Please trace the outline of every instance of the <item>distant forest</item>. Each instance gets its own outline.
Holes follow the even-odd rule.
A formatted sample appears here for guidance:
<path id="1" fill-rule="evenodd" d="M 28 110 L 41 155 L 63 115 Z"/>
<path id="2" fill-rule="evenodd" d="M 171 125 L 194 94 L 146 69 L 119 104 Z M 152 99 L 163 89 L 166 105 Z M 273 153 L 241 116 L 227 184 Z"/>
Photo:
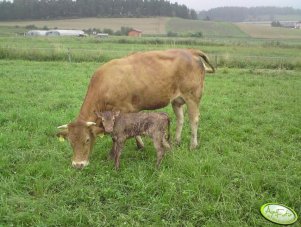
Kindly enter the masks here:
<path id="1" fill-rule="evenodd" d="M 217 8 L 211 9 L 207 11 L 201 11 L 198 15 L 199 19 L 210 20 L 216 20 L 233 22 L 252 21 L 269 20 L 274 21 L 274 16 L 285 15 L 301 15 L 301 9 L 296 9 L 289 7 L 282 7 L 284 8 L 276 7 L 253 7 L 249 8 L 245 7 L 219 7 Z"/>
<path id="2" fill-rule="evenodd" d="M 15 0 L 12 2 L 4 0 L 0 2 L 0 20 L 36 19 L 51 19 L 66 18 L 89 17 L 150 17 L 155 16 L 178 17 L 188 19 L 197 19 L 197 13 L 193 10 L 187 8 L 187 6 L 176 3 L 170 3 L 169 1 L 161 0 Z"/>

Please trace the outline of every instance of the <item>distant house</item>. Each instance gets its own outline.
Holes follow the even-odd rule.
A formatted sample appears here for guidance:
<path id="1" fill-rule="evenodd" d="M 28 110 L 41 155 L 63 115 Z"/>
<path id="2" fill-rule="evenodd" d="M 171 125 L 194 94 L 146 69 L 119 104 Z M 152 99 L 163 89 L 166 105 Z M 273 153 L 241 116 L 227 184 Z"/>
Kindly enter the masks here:
<path id="1" fill-rule="evenodd" d="M 47 30 L 31 30 L 27 32 L 26 35 L 29 36 L 45 36 L 47 32 Z"/>
<path id="2" fill-rule="evenodd" d="M 135 37 L 141 37 L 142 35 L 142 31 L 137 29 L 132 29 L 128 32 L 128 36 Z"/>
<path id="3" fill-rule="evenodd" d="M 301 29 L 301 21 L 299 21 L 295 23 L 295 29 Z"/>
<path id="4" fill-rule="evenodd" d="M 85 33 L 81 30 L 49 30 L 48 32 L 47 30 L 46 36 L 85 36 Z"/>

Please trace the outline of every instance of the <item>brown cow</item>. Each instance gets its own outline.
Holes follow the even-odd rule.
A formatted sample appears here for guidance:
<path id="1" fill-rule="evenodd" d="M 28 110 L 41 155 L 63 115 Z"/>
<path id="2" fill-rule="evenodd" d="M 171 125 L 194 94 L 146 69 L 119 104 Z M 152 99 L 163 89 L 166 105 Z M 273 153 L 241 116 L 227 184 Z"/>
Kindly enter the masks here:
<path id="1" fill-rule="evenodd" d="M 115 112 L 109 111 L 104 111 L 106 112 L 97 113 L 98 117 L 101 118 L 105 133 L 109 134 L 112 138 L 113 142 L 113 150 L 115 162 L 115 168 L 119 170 L 120 161 L 120 157 L 125 141 L 129 138 L 137 136 L 142 136 L 147 135 L 152 139 L 157 152 L 157 168 L 160 164 L 165 151 L 165 150 L 170 148 L 169 140 L 170 134 L 170 119 L 166 113 L 145 113 L 141 112 L 137 113 L 120 113 L 119 111 Z"/>
<path id="2" fill-rule="evenodd" d="M 183 124 L 184 120 L 183 109 L 183 104 L 187 104 L 191 129 L 191 144 L 190 146 L 193 150 L 198 145 L 197 140 L 197 132 L 199 117 L 199 105 L 203 90 L 205 71 L 214 72 L 214 69 L 208 60 L 207 56 L 202 52 L 198 50 L 186 49 L 174 49 L 162 51 L 139 52 L 120 59 L 113 60 L 100 67 L 94 74 L 90 82 L 87 93 L 79 114 L 75 121 L 59 127 L 62 131 L 58 133 L 58 136 L 62 136 L 68 139 L 73 149 L 73 153 L 72 163 L 74 167 L 80 168 L 88 164 L 89 155 L 94 143 L 97 134 L 101 133 L 104 130 L 100 128 L 101 122 L 97 117 L 94 112 L 102 112 L 108 110 L 125 112 L 138 112 L 142 110 L 147 110 L 158 109 L 166 106 L 171 103 L 177 119 L 176 134 L 176 142 L 180 143 Z M 142 141 L 138 139 L 137 142 Z"/>

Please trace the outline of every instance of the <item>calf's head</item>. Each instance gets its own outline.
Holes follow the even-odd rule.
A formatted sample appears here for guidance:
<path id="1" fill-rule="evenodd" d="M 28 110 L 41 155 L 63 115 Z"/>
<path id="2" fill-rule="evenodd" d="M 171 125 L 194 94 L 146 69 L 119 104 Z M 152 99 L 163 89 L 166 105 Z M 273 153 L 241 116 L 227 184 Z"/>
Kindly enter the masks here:
<path id="1" fill-rule="evenodd" d="M 101 119 L 105 132 L 110 133 L 114 132 L 113 131 L 114 126 L 116 117 L 118 117 L 120 113 L 120 111 L 114 112 L 116 111 L 107 111 L 103 112 L 97 113 L 98 118 L 102 118 Z"/>
<path id="2" fill-rule="evenodd" d="M 89 156 L 93 147 L 96 138 L 98 134 L 103 133 L 103 129 L 96 126 L 96 123 L 92 122 L 77 121 L 64 125 L 57 127 L 62 130 L 56 134 L 58 136 L 68 140 L 73 150 L 72 165 L 74 167 L 80 169 L 88 165 L 89 163 Z"/>

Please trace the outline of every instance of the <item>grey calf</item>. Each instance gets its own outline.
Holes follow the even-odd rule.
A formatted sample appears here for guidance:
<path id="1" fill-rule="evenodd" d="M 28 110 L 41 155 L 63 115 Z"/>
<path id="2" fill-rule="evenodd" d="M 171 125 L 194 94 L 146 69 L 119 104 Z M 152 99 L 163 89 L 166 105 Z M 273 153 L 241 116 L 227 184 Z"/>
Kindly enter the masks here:
<path id="1" fill-rule="evenodd" d="M 160 164 L 166 148 L 170 148 L 169 142 L 169 133 L 170 119 L 166 113 L 124 113 L 107 111 L 105 112 L 97 113 L 98 117 L 102 119 L 102 123 L 106 133 L 111 135 L 113 142 L 113 150 L 115 162 L 115 168 L 119 170 L 120 162 L 120 156 L 125 142 L 128 138 L 147 135 L 152 139 L 155 147 L 157 151 L 157 166 L 161 165 Z"/>

